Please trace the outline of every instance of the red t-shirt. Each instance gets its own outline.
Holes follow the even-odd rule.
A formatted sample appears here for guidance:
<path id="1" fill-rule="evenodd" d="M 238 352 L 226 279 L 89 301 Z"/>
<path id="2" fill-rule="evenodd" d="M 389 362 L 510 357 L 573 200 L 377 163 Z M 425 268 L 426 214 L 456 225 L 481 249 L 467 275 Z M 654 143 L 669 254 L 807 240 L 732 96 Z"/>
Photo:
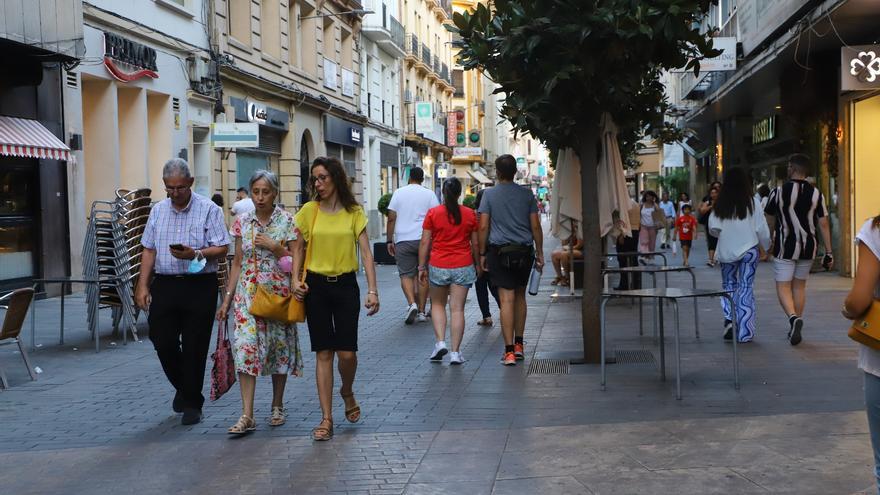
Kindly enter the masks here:
<path id="1" fill-rule="evenodd" d="M 697 220 L 691 215 L 680 215 L 676 221 L 675 224 L 680 240 L 693 240 L 695 231 L 697 227 Z"/>
<path id="2" fill-rule="evenodd" d="M 460 206 L 461 217 L 462 221 L 459 225 L 454 225 L 445 205 L 440 205 L 429 210 L 423 223 L 423 229 L 431 231 L 432 245 L 430 256 L 430 265 L 439 268 L 458 268 L 473 265 L 474 262 L 470 240 L 471 233 L 477 229 L 476 215 L 472 209 L 464 206 Z"/>

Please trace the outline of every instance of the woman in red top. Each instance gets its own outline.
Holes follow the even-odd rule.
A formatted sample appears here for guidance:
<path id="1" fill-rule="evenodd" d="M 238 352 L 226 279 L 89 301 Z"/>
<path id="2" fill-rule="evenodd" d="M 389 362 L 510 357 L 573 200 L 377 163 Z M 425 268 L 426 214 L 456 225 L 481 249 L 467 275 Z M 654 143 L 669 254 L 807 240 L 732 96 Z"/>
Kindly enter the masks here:
<path id="1" fill-rule="evenodd" d="M 436 340 L 430 360 L 438 363 L 448 351 L 445 342 L 447 317 L 446 310 L 447 300 L 451 298 L 450 302 L 452 319 L 451 327 L 452 349 L 450 364 L 462 364 L 464 360 L 459 350 L 464 330 L 464 307 L 469 289 L 478 276 L 479 261 L 476 215 L 472 209 L 460 206 L 458 202 L 462 189 L 460 181 L 454 177 L 445 181 L 443 187 L 444 203 L 428 211 L 423 224 L 423 231 L 419 252 L 419 276 L 422 283 L 430 281 L 430 295 L 432 303 L 432 319 Z M 430 267 L 426 266 L 430 252 Z"/>

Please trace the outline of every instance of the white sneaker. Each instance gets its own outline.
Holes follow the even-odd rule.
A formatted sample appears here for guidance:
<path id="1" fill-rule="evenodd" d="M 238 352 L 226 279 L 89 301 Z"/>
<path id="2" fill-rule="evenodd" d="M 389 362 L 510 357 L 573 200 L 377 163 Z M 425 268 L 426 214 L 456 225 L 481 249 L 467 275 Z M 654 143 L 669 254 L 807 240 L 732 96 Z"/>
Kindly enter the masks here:
<path id="1" fill-rule="evenodd" d="M 405 322 L 407 325 L 412 324 L 415 320 L 418 313 L 418 308 L 417 304 L 413 303 L 408 307 L 406 311 Z"/>
<path id="2" fill-rule="evenodd" d="M 446 346 L 445 342 L 441 341 L 435 343 L 433 352 L 430 357 L 430 360 L 439 362 L 447 354 L 448 350 Z"/>
<path id="3" fill-rule="evenodd" d="M 422 323 L 427 322 L 427 317 L 425 313 L 421 313 L 420 311 L 417 316 L 417 322 Z"/>
<path id="4" fill-rule="evenodd" d="M 458 365 L 463 364 L 464 360 L 465 361 L 463 357 L 460 352 L 454 352 L 454 351 L 450 353 L 450 365 Z"/>

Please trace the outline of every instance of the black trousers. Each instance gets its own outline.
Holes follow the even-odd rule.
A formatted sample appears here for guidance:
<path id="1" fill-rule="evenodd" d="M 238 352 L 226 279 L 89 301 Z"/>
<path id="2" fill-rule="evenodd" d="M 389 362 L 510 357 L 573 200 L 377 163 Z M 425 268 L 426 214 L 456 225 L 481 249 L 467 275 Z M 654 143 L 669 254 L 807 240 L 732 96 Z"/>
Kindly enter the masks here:
<path id="1" fill-rule="evenodd" d="M 151 286 L 152 301 L 148 321 L 150 330 L 149 335 L 168 380 L 181 395 L 186 408 L 201 409 L 204 402 L 203 389 L 206 362 L 212 334 L 218 296 L 218 285 L 216 273 L 179 276 L 156 275 Z"/>
<path id="2" fill-rule="evenodd" d="M 634 252 L 638 251 L 638 246 L 639 230 L 631 230 L 631 237 L 625 237 L 622 243 L 617 244 L 617 252 Z M 638 274 L 631 274 L 628 276 L 625 274 L 620 274 L 620 282 L 617 289 L 621 290 L 636 289 L 641 289 L 641 276 Z M 620 267 L 638 266 L 638 256 L 617 256 L 618 263 Z"/>
<path id="3" fill-rule="evenodd" d="M 360 309 L 360 292 L 355 271 L 335 277 L 329 277 L 308 271 L 306 282 L 309 288 L 309 292 L 305 299 L 305 308 L 312 352 L 317 352 L 329 350 L 357 352 L 358 348 L 358 329 Z"/>
<path id="4" fill-rule="evenodd" d="M 497 289 L 495 286 L 491 285 L 488 272 L 484 272 L 476 281 L 475 288 L 477 299 L 483 318 L 490 318 L 491 315 L 488 297 L 490 292 L 494 298 L 499 308 L 500 308 L 500 302 Z"/>

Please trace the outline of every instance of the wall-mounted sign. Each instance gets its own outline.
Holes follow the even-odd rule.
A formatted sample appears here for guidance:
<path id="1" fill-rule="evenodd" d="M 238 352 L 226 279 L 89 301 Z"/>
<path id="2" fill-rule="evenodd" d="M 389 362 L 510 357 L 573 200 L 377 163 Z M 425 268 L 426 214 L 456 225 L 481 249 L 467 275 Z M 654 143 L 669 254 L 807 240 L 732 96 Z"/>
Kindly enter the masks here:
<path id="1" fill-rule="evenodd" d="M 254 148 L 259 147 L 259 124 L 255 123 L 213 123 L 211 126 L 211 140 L 213 148 Z"/>
<path id="2" fill-rule="evenodd" d="M 713 48 L 721 50 L 721 54 L 715 57 L 700 60 L 700 73 L 716 72 L 723 71 L 732 71 L 736 70 L 736 49 L 737 39 L 734 37 L 717 37 L 712 38 Z M 673 70 L 673 72 L 684 72 L 684 67 Z"/>
<path id="3" fill-rule="evenodd" d="M 337 73 L 337 64 L 329 59 L 323 58 L 323 85 L 324 87 L 332 90 L 336 90 L 338 86 Z"/>
<path id="4" fill-rule="evenodd" d="M 427 134 L 433 132 L 433 104 L 429 102 L 420 101 L 415 103 L 415 132 L 421 134 Z"/>
<path id="5" fill-rule="evenodd" d="M 482 147 L 453 147 L 453 157 L 457 158 L 462 157 L 468 157 L 466 158 L 477 157 L 482 158 Z"/>
<path id="6" fill-rule="evenodd" d="M 357 124 L 332 115 L 325 115 L 324 120 L 324 141 L 350 147 L 363 147 L 363 126 Z"/>
<path id="7" fill-rule="evenodd" d="M 122 82 L 130 82 L 143 77 L 158 78 L 157 57 L 156 50 L 113 33 L 104 32 L 104 52 L 103 63 L 112 76 Z"/>
<path id="8" fill-rule="evenodd" d="M 342 72 L 342 96 L 354 96 L 354 74 L 352 71 L 343 68 L 341 72 Z"/>
<path id="9" fill-rule="evenodd" d="M 841 48 L 841 90 L 860 90 L 875 89 L 880 87 L 880 55 L 880 45 L 861 45 Z"/>
<path id="10" fill-rule="evenodd" d="M 252 102 L 247 102 L 247 117 L 249 122 L 255 122 L 261 124 L 265 124 L 268 118 L 268 112 L 266 106 L 264 105 Z"/>
<path id="11" fill-rule="evenodd" d="M 457 116 L 458 112 L 447 112 L 447 125 L 446 129 L 447 133 L 446 145 L 452 147 L 457 145 L 457 126 L 458 118 Z"/>
<path id="12" fill-rule="evenodd" d="M 760 120 L 753 124 L 752 143 L 757 144 L 772 140 L 776 135 L 776 115 L 771 115 Z"/>
<path id="13" fill-rule="evenodd" d="M 351 128 L 351 141 L 355 143 L 359 143 L 361 142 L 361 138 L 362 132 L 360 129 L 356 128 Z"/>

